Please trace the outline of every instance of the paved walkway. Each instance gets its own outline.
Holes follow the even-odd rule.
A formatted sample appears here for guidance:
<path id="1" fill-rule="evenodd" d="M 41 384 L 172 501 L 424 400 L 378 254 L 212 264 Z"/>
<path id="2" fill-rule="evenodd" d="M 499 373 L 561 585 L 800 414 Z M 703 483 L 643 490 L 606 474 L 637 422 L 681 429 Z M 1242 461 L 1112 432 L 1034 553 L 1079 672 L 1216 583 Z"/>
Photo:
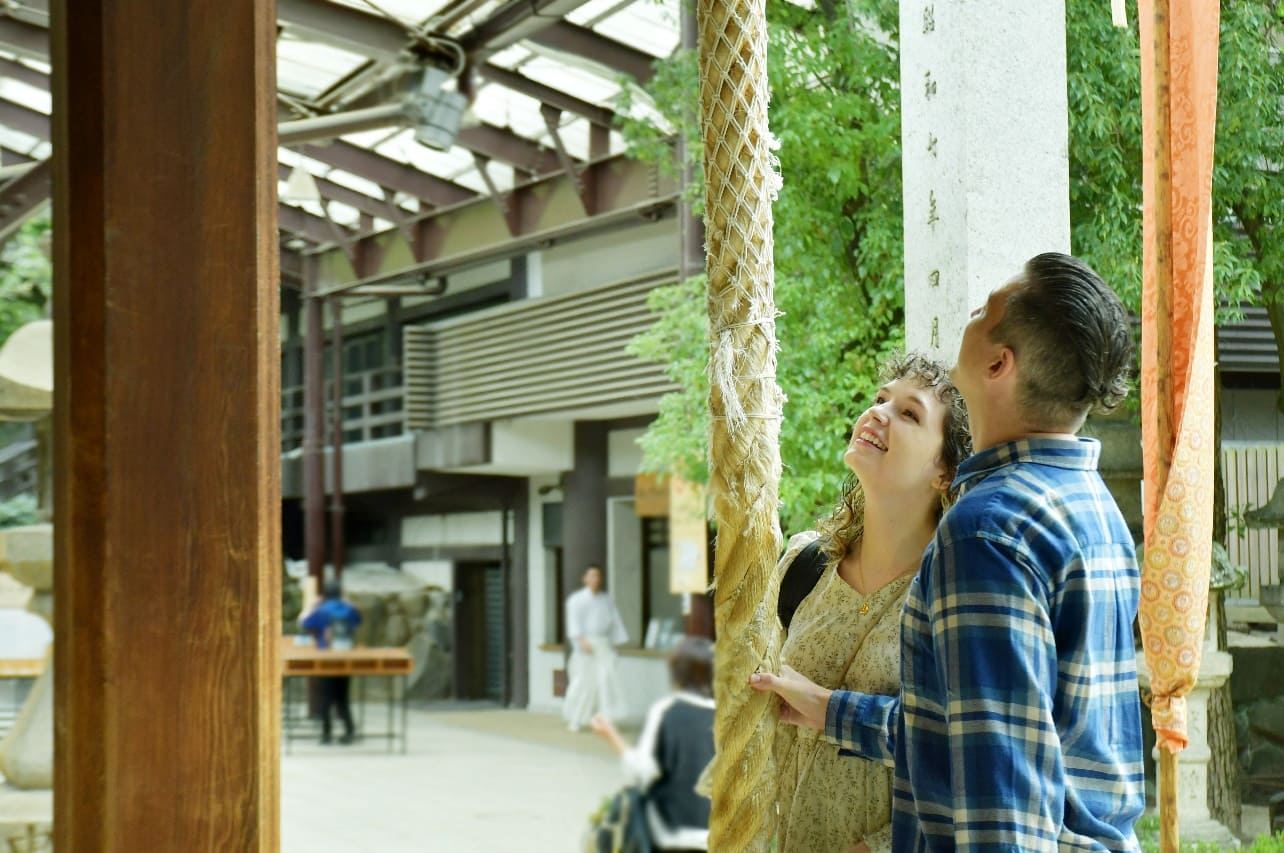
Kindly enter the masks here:
<path id="1" fill-rule="evenodd" d="M 605 742 L 589 734 L 570 734 L 556 715 L 475 707 L 463 709 L 410 711 L 409 754 L 387 754 L 384 743 L 374 742 L 344 747 L 295 742 L 291 755 L 282 756 L 282 853 L 324 853 L 340 851 L 391 853 L 429 851 L 460 853 L 518 850 L 534 853 L 575 853 L 589 813 L 623 781 L 617 763 Z"/>

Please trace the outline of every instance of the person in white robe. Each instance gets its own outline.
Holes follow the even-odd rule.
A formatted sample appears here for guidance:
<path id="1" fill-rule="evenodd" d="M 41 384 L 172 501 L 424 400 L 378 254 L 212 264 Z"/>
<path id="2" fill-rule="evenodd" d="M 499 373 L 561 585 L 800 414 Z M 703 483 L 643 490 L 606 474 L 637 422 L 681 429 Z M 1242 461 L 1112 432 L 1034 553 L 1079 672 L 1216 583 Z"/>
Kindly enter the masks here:
<path id="1" fill-rule="evenodd" d="M 579 731 L 599 712 L 609 718 L 621 716 L 623 703 L 622 691 L 615 669 L 616 655 L 615 646 L 628 641 L 628 635 L 614 602 L 603 588 L 604 574 L 600 567 L 591 564 L 584 572 L 582 588 L 569 596 L 566 602 L 566 631 L 571 653 L 568 665 L 568 684 L 563 706 L 563 716 L 570 731 Z"/>

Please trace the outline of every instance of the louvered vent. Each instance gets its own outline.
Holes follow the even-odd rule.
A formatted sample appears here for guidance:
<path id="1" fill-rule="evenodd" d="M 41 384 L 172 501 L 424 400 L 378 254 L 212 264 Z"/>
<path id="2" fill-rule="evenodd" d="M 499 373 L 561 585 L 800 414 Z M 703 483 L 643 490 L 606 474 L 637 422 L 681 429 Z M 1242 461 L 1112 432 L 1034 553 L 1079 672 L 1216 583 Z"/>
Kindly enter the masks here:
<path id="1" fill-rule="evenodd" d="M 1218 336 L 1220 365 L 1223 372 L 1276 372 L 1279 368 L 1279 357 L 1265 307 L 1247 306 L 1242 309 L 1244 315 L 1240 321 L 1222 325 Z"/>
<path id="2" fill-rule="evenodd" d="M 645 303 L 649 291 L 674 279 L 672 274 L 636 279 L 562 296 L 529 300 L 405 330 L 404 350 L 408 424 L 412 430 L 426 430 L 455 424 L 594 407 L 656 398 L 674 388 L 658 365 L 645 363 L 625 353 L 627 343 L 653 321 Z"/>

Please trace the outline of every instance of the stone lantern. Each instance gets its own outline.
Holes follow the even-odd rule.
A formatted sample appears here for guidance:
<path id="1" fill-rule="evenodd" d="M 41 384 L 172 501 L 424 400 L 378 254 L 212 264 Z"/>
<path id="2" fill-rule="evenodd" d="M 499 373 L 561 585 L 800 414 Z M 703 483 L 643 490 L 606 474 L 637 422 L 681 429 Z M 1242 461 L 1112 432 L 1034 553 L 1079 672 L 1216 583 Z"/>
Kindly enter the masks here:
<path id="1" fill-rule="evenodd" d="M 19 328 L 0 348 L 0 419 L 35 423 L 39 461 L 39 504 L 42 523 L 0 531 L 0 568 L 34 591 L 27 609 L 53 623 L 53 558 L 50 419 L 53 383 L 52 350 L 52 322 L 42 319 Z M 0 838 L 52 825 L 53 737 L 53 667 L 51 646 L 46 655 L 46 665 L 28 696 L 13 728 L 0 743 L 0 768 L 6 783 L 0 787 Z"/>
<path id="2" fill-rule="evenodd" d="M 1258 529 L 1284 529 L 1284 478 L 1277 485 L 1271 499 L 1264 505 L 1245 513 L 1245 520 L 1249 528 Z M 1261 604 L 1276 621 L 1280 625 L 1277 632 L 1280 643 L 1284 646 L 1284 584 L 1277 583 L 1261 586 Z M 1279 565 L 1284 566 L 1284 532 L 1282 530 L 1278 545 L 1280 561 Z"/>

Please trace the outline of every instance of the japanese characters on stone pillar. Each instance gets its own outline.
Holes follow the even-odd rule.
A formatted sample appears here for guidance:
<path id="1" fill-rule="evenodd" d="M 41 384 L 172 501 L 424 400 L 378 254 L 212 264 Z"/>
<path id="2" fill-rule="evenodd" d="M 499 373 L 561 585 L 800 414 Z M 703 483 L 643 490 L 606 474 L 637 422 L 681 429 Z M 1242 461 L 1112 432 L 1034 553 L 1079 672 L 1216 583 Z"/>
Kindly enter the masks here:
<path id="1" fill-rule="evenodd" d="M 994 0 L 985 4 L 922 0 L 905 0 L 900 4 L 906 320 L 907 346 L 953 362 L 970 310 L 982 304 L 988 293 L 1018 272 L 1025 259 L 1044 251 L 1069 251 L 1068 144 L 1064 1 Z"/>

